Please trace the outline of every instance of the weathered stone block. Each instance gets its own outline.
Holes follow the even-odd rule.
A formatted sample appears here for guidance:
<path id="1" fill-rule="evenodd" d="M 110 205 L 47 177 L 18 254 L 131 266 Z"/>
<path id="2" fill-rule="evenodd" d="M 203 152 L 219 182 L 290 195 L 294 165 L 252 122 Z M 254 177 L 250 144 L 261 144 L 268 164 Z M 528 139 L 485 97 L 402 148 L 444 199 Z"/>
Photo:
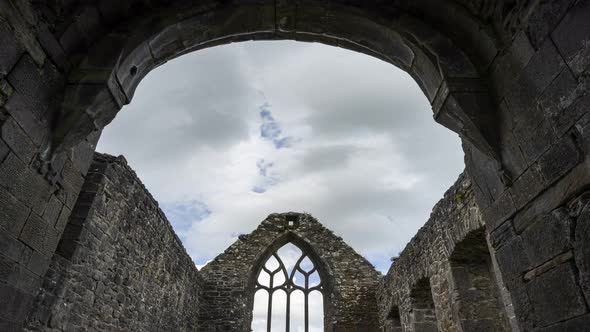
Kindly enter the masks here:
<path id="1" fill-rule="evenodd" d="M 22 112 L 28 112 L 33 114 L 38 120 L 47 121 L 52 114 L 47 113 L 59 108 L 61 100 L 57 97 L 64 84 L 64 79 L 54 66 L 49 62 L 40 70 L 32 59 L 28 56 L 23 56 L 8 76 L 8 80 L 15 91 L 4 107 L 11 113 Z"/>
<path id="2" fill-rule="evenodd" d="M 499 226 L 494 230 L 490 232 L 490 242 L 493 248 L 497 249 L 499 248 L 516 236 L 513 225 L 511 220 L 507 220 Z"/>
<path id="3" fill-rule="evenodd" d="M 42 216 L 46 222 L 50 225 L 55 225 L 58 217 L 59 216 L 63 206 L 62 202 L 54 195 L 52 195 L 49 200 L 44 211 Z"/>
<path id="4" fill-rule="evenodd" d="M 518 279 L 526 271 L 531 268 L 531 263 L 529 258 L 526 253 L 525 245 L 520 237 L 515 237 L 497 250 L 495 255 L 504 279 Z"/>
<path id="5" fill-rule="evenodd" d="M 25 133 L 11 116 L 0 126 L 1 136 L 2 139 L 21 160 L 26 163 L 30 162 L 37 151 L 37 147 L 29 137 Z"/>
<path id="6" fill-rule="evenodd" d="M 44 139 L 49 133 L 50 127 L 47 122 L 42 122 L 32 113 L 24 109 L 19 111 L 10 113 L 10 114 L 27 135 L 33 142 L 36 147 L 41 145 Z"/>
<path id="7" fill-rule="evenodd" d="M 560 52 L 575 75 L 579 75 L 587 68 L 590 63 L 590 20 L 587 19 L 590 15 L 590 3 L 583 1 L 579 1 L 570 9 L 567 14 L 552 33 L 551 36 Z"/>
<path id="8" fill-rule="evenodd" d="M 11 152 L 0 166 L 0 185 L 5 187 L 10 193 L 20 201 L 30 207 L 36 212 L 40 214 L 42 213 L 49 198 L 51 189 L 48 183 L 38 174 L 30 169 L 14 154 Z"/>
<path id="9" fill-rule="evenodd" d="M 30 271 L 23 265 L 19 265 L 19 268 L 15 272 L 13 276 L 14 281 L 14 285 L 19 289 L 25 292 L 36 293 L 36 292 L 41 284 L 42 280 L 38 275 L 36 275 Z"/>
<path id="10" fill-rule="evenodd" d="M 83 176 L 85 176 L 92 162 L 95 148 L 96 148 L 96 143 L 92 143 L 86 140 L 84 140 L 72 149 L 72 160 L 73 168 L 77 169 Z"/>
<path id="11" fill-rule="evenodd" d="M 19 267 L 16 261 L 5 256 L 0 253 L 0 281 L 11 284 L 15 284 L 14 276 Z"/>
<path id="12" fill-rule="evenodd" d="M 22 322 L 24 319 L 33 300 L 33 296 L 25 293 L 11 286 L 4 284 L 0 284 L 0 317 L 13 322 Z"/>
<path id="13" fill-rule="evenodd" d="M 533 266 L 537 266 L 562 253 L 572 248 L 573 242 L 572 225 L 572 221 L 569 217 L 566 211 L 560 210 L 540 216 L 526 229 L 520 235 L 523 241 L 524 247 Z"/>
<path id="14" fill-rule="evenodd" d="M 99 11 L 95 5 L 88 4 L 80 9 L 76 16 L 70 21 L 71 23 L 59 37 L 59 43 L 66 54 L 71 54 L 82 49 L 89 47 L 93 41 L 93 37 L 100 33 L 103 29 Z"/>
<path id="15" fill-rule="evenodd" d="M 44 24 L 39 24 L 37 27 L 37 39 L 49 58 L 53 61 L 60 70 L 61 71 L 65 72 L 69 71 L 71 65 L 68 60 L 67 56 L 53 33 L 49 29 L 49 27 Z"/>
<path id="16" fill-rule="evenodd" d="M 582 294 L 581 290 L 577 283 L 576 273 L 571 263 L 566 263 L 556 267 L 531 281 L 527 284 L 527 289 L 533 308 L 535 322 L 537 326 L 542 327 L 578 316 L 587 312 L 587 309 Z"/>
<path id="17" fill-rule="evenodd" d="M 505 101 L 499 104 L 499 112 L 501 113 L 499 125 L 499 137 L 500 141 L 499 144 L 501 147 L 502 161 L 503 165 L 513 181 L 519 177 L 527 169 L 528 165 L 519 143 L 518 139 L 515 134 L 515 119 Z"/>
<path id="18" fill-rule="evenodd" d="M 487 226 L 490 231 L 494 229 L 512 216 L 517 210 L 511 195 L 510 191 L 505 191 L 503 195 L 491 204 L 492 205 L 483 211 L 483 216 Z"/>
<path id="19" fill-rule="evenodd" d="M 544 0 L 538 3 L 534 11 L 530 15 L 528 21 L 527 32 L 534 47 L 537 48 L 545 41 L 547 36 L 549 35 L 575 2 L 575 0 L 562 0 L 558 1 Z"/>
<path id="20" fill-rule="evenodd" d="M 63 206 L 60 213 L 58 218 L 55 223 L 54 227 L 59 233 L 63 232 L 67 222 L 69 217 L 70 219 L 71 211 L 67 206 Z"/>
<path id="21" fill-rule="evenodd" d="M 22 253 L 24 249 L 24 244 L 16 239 L 16 238 L 11 236 L 5 232 L 0 232 L 0 252 L 8 258 L 15 261 L 19 261 L 21 257 Z"/>
<path id="22" fill-rule="evenodd" d="M 501 54 L 495 58 L 490 69 L 490 73 L 497 91 L 497 95 L 504 96 L 508 87 L 510 86 L 510 82 L 514 79 L 513 74 L 521 72 L 535 53 L 535 52 L 525 32 L 521 31 L 516 34 L 510 47 Z"/>
<path id="23" fill-rule="evenodd" d="M 561 73 L 551 84 L 539 99 L 539 108 L 550 122 L 556 136 L 561 137 L 568 131 L 583 114 L 585 109 L 583 105 L 587 105 L 590 98 L 585 91 L 587 82 L 583 82 L 579 83 L 573 76 L 569 68 L 565 68 Z"/>
<path id="24" fill-rule="evenodd" d="M 533 165 L 534 166 L 528 168 L 518 179 L 516 179 L 510 189 L 516 208 L 520 209 L 524 206 L 542 191 L 545 187 L 542 177 L 537 166 Z"/>
<path id="25" fill-rule="evenodd" d="M 430 101 L 432 102 L 434 99 L 442 81 L 441 73 L 439 71 L 433 64 L 432 60 L 427 57 L 424 53 L 420 52 L 415 54 L 414 63 L 412 67 L 409 72 L 417 81 L 422 90 Z"/>
<path id="26" fill-rule="evenodd" d="M 544 154 L 539 158 L 538 163 L 540 170 L 540 172 L 544 179 L 546 184 L 551 184 L 569 171 L 581 161 L 580 153 L 570 137 L 564 137 L 554 145 Z"/>
<path id="27" fill-rule="evenodd" d="M 543 119 L 539 115 L 537 110 L 537 114 L 531 114 L 531 117 L 525 125 L 521 124 L 515 130 L 515 136 L 528 164 L 531 165 L 547 150 L 556 139 L 553 129 L 548 121 Z M 533 127 L 528 126 L 533 119 L 538 119 L 541 118 L 541 121 L 537 123 L 537 125 Z"/>
<path id="28" fill-rule="evenodd" d="M 10 28 L 8 24 L 0 16 L 0 45 L 3 45 L 0 49 L 0 77 L 8 74 L 17 62 L 23 51 L 22 47 L 18 43 L 14 37 L 14 32 Z"/>
<path id="29" fill-rule="evenodd" d="M 527 127 L 535 127 L 539 120 L 535 105 L 536 100 L 562 70 L 566 65 L 551 40 L 546 40 L 541 47 L 530 60 L 525 68 L 507 90 L 506 99 L 507 103 L 518 122 L 531 122 Z"/>
<path id="30" fill-rule="evenodd" d="M 29 270 L 39 277 L 43 276 L 47 270 L 51 261 L 51 257 L 42 254 L 36 251 L 34 251 L 26 265 L 28 270 Z"/>
<path id="31" fill-rule="evenodd" d="M 24 226 L 22 231 L 19 237 L 19 241 L 20 240 L 36 250 L 44 253 L 44 245 L 47 234 L 47 225 L 45 221 L 34 213 L 31 213 L 27 221 Z"/>
<path id="32" fill-rule="evenodd" d="M 26 221 L 30 211 L 30 209 L 28 208 L 2 187 L 0 187 L 0 206 L 3 206 L 0 210 L 0 227 L 4 230 L 8 231 L 12 236 L 17 237 Z"/>

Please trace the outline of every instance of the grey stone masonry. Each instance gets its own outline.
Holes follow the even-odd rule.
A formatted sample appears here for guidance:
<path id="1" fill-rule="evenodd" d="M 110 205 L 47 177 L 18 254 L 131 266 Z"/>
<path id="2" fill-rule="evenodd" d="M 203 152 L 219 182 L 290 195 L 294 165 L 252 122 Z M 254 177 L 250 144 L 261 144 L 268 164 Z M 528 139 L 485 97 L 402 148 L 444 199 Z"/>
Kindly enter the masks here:
<path id="1" fill-rule="evenodd" d="M 202 278 L 156 202 L 147 191 L 122 157 L 117 158 L 106 155 L 96 154 L 86 180 L 44 280 L 42 289 L 35 299 L 34 308 L 28 320 L 27 331 L 196 331 Z"/>
<path id="2" fill-rule="evenodd" d="M 467 239 L 481 241 L 482 233 L 455 232 L 461 224 L 448 224 L 444 229 L 425 227 L 392 268 L 406 277 L 397 264 L 422 275 L 407 275 L 407 281 L 387 278 L 387 285 L 399 284 L 402 290 L 391 288 L 382 295 L 394 300 L 393 293 L 407 292 L 429 269 L 450 271 L 445 280 L 440 274 L 428 274 L 440 330 L 488 327 L 484 314 L 467 310 L 468 288 L 447 289 L 449 282 L 461 278 L 468 283 L 481 279 L 490 265 L 507 287 L 499 289 L 503 299 L 510 299 L 515 315 L 509 314 L 512 328 L 528 331 L 585 330 L 589 320 L 588 283 L 587 241 L 586 214 L 571 208 L 573 200 L 582 200 L 590 184 L 590 0 L 357 0 L 174 0 L 66 0 L 60 1 L 0 0 L 0 331 L 21 331 L 54 255 L 58 242 L 71 236 L 64 228 L 84 183 L 101 130 L 111 122 L 122 107 L 132 101 L 136 87 L 151 70 L 185 53 L 238 41 L 285 39 L 324 43 L 377 57 L 410 73 L 431 104 L 434 120 L 460 135 L 474 199 L 482 216 L 478 223 L 491 243 L 488 260 L 481 249 L 473 260 L 451 260 L 453 245 Z M 408 327 L 410 304 L 381 302 L 380 318 L 391 317 L 393 328 Z M 436 220 L 468 220 L 459 216 L 468 210 L 446 199 L 449 211 L 437 207 Z M 492 273 L 474 294 L 490 295 Z M 459 236 L 445 245 L 437 242 Z M 447 312 L 456 313 L 452 323 Z M 403 257 L 414 257 L 411 265 Z M 483 302 L 490 309 L 493 300 Z"/>
<path id="3" fill-rule="evenodd" d="M 397 331 L 403 326 L 404 331 L 510 331 L 510 319 L 514 320 L 510 300 L 493 264 L 486 239 L 480 212 L 474 200 L 471 180 L 465 175 L 461 175 L 458 180 L 446 193 L 443 199 L 437 203 L 429 219 L 405 248 L 394 260 L 387 274 L 383 279 L 378 292 L 380 322 L 384 332 Z"/>
<path id="4" fill-rule="evenodd" d="M 202 308 L 200 312 L 200 331 L 250 331 L 252 316 L 254 289 L 253 282 L 260 267 L 267 258 L 269 251 L 291 242 L 307 250 L 317 261 L 319 270 L 325 272 L 322 281 L 326 284 L 324 296 L 326 300 L 324 323 L 325 331 L 336 332 L 347 331 L 370 332 L 379 331 L 377 312 L 376 292 L 381 276 L 367 260 L 358 254 L 339 237 L 323 226 L 314 218 L 308 214 L 292 213 L 270 214 L 252 233 L 240 236 L 238 240 L 201 270 L 205 283 L 203 290 Z"/>

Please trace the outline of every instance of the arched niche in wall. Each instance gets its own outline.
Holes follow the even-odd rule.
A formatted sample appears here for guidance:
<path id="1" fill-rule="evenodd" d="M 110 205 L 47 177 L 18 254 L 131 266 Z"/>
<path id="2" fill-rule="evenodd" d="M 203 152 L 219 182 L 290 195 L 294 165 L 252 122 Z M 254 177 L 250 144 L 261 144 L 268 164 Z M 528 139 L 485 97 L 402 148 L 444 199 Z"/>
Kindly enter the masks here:
<path id="1" fill-rule="evenodd" d="M 385 332 L 403 332 L 403 327 L 401 322 L 401 318 L 399 306 L 395 304 L 391 306 L 391 307 L 388 314 L 386 323 L 385 328 L 384 327 Z"/>
<path id="2" fill-rule="evenodd" d="M 413 331 L 418 332 L 435 332 L 439 331 L 437 324 L 437 320 L 429 277 L 423 277 L 412 288 L 410 296 L 411 300 L 411 309 L 410 314 Z"/>
<path id="3" fill-rule="evenodd" d="M 332 281 L 328 266 L 319 256 L 310 244 L 292 232 L 288 232 L 272 243 L 257 260 L 254 266 L 249 286 L 250 308 L 250 326 L 252 331 L 298 331 L 302 329 L 306 331 L 331 331 L 330 322 L 331 312 L 330 295 L 332 291 Z"/>
<path id="4" fill-rule="evenodd" d="M 450 258 L 452 281 L 452 303 L 455 319 L 463 332 L 474 331 L 510 331 L 510 329 L 502 301 L 485 235 L 485 229 L 481 228 L 470 233 L 460 242 L 456 246 Z"/>

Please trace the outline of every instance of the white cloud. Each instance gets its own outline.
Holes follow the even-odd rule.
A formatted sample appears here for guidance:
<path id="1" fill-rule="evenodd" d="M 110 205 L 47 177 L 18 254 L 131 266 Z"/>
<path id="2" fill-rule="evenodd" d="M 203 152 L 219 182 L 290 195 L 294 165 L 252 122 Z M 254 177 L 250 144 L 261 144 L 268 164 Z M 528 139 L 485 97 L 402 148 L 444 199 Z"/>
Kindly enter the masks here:
<path id="1" fill-rule="evenodd" d="M 289 42 L 251 42 L 218 47 L 183 56 L 150 73 L 139 86 L 134 99 L 106 129 L 99 143 L 99 150 L 117 155 L 122 153 L 166 211 L 195 262 L 202 264 L 223 251 L 241 233 L 250 233 L 269 213 L 290 211 L 309 212 L 334 231 L 382 270 L 387 269 L 390 256 L 397 254 L 427 219 L 433 206 L 454 181 L 463 167 L 463 157 L 458 136 L 434 122 L 426 99 L 409 76 L 391 65 L 350 51 L 320 45 Z M 261 117 L 261 107 L 269 113 Z"/>

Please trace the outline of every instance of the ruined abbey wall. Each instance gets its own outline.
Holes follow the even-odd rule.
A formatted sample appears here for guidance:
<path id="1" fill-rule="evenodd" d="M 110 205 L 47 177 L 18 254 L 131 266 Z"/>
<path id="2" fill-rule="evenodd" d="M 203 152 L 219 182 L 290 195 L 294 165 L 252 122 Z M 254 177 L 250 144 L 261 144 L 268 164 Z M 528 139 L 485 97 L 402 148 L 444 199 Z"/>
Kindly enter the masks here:
<path id="1" fill-rule="evenodd" d="M 77 202 L 70 217 L 44 280 L 42 289 L 34 301 L 34 310 L 28 321 L 27 331 L 77 331 L 195 331 L 198 326 L 198 312 L 202 280 L 197 269 L 156 202 L 147 191 L 123 158 L 96 154 Z"/>
<path id="2" fill-rule="evenodd" d="M 480 212 L 475 203 L 470 179 L 464 173 L 436 205 L 429 219 L 394 261 L 379 287 L 380 317 L 384 331 L 427 331 L 437 328 L 441 331 L 511 331 L 510 319 L 514 320 L 510 299 L 494 265 L 489 251 Z"/>
<path id="3" fill-rule="evenodd" d="M 20 330 L 32 307 L 87 174 L 99 133 L 126 103 L 130 103 L 136 86 L 150 70 L 185 52 L 240 40 L 285 39 L 312 41 L 344 47 L 381 58 L 411 73 L 431 103 L 436 121 L 461 135 L 475 198 L 480 209 L 497 265 L 514 306 L 515 317 L 523 331 L 558 331 L 580 329 L 590 325 L 590 257 L 586 191 L 590 183 L 590 23 L 590 2 L 582 0 L 414 1 L 350 1 L 346 0 L 262 1 L 126 0 L 58 1 L 0 0 L 0 330 Z M 468 281 L 480 273 L 488 262 L 468 261 L 466 253 L 450 253 L 452 278 L 460 277 L 462 268 Z M 413 320 L 427 327 L 431 323 L 435 304 L 418 291 L 413 293 Z M 390 311 L 391 321 L 406 321 L 403 311 L 398 315 Z M 459 303 L 454 311 L 468 318 L 477 313 L 465 313 Z M 435 284 L 421 280 L 415 284 L 433 288 Z"/>
<path id="4" fill-rule="evenodd" d="M 249 331 L 252 318 L 253 286 L 252 281 L 269 248 L 275 248 L 289 242 L 309 247 L 317 257 L 319 268 L 325 268 L 326 275 L 322 282 L 326 283 L 324 296 L 328 300 L 324 325 L 325 331 L 379 331 L 377 312 L 376 291 L 381 276 L 367 260 L 358 254 L 340 238 L 308 214 L 285 213 L 271 215 L 265 220 L 251 234 L 243 235 L 224 252 L 203 268 L 201 272 L 206 281 L 204 286 L 201 312 L 203 331 Z"/>
<path id="5" fill-rule="evenodd" d="M 270 215 L 252 234 L 244 235 L 200 271 L 194 265 L 158 205 L 122 157 L 114 157 L 96 153 L 79 197 L 65 226 L 64 235 L 58 245 L 27 322 L 27 331 L 68 331 L 77 329 L 99 331 L 155 330 L 170 331 L 249 331 L 252 318 L 254 288 L 252 283 L 259 267 L 269 250 L 290 242 L 307 249 L 317 260 L 318 267 L 325 273 L 324 278 L 327 300 L 325 325 L 328 331 L 377 331 L 379 327 L 377 312 L 376 290 L 381 276 L 369 262 L 311 216 L 295 213 Z"/>

